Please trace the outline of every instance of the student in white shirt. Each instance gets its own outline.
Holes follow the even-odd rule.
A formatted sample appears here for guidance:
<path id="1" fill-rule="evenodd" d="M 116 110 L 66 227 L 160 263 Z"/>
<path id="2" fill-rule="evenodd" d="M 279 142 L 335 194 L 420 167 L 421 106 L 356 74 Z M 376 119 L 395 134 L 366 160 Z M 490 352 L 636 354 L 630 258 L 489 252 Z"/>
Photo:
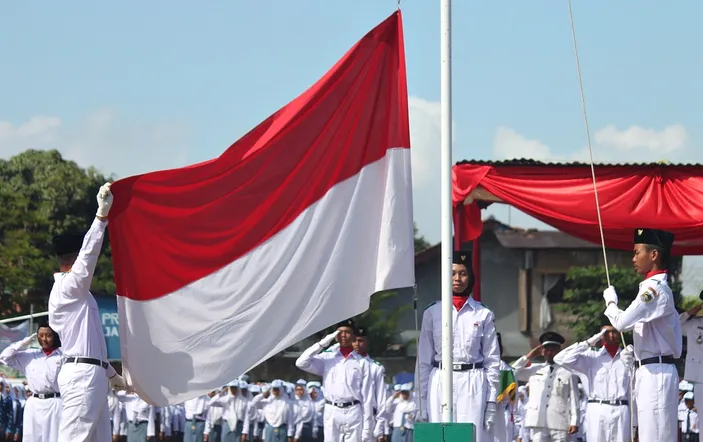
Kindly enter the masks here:
<path id="1" fill-rule="evenodd" d="M 54 276 L 54 284 L 51 290 L 48 304 L 49 324 L 58 334 L 61 340 L 64 357 L 58 380 L 62 401 L 62 410 L 59 431 L 59 442 L 111 441 L 110 409 L 108 403 L 108 392 L 110 387 L 121 389 L 127 388 L 124 380 L 107 361 L 106 341 L 97 304 L 90 291 L 91 284 L 103 242 L 108 214 L 113 199 L 109 182 L 101 187 L 97 196 L 98 208 L 95 219 L 85 237 L 73 234 L 66 234 L 55 237 L 53 242 L 60 269 Z"/>
<path id="2" fill-rule="evenodd" d="M 686 410 L 682 412 L 681 417 L 682 418 L 681 427 L 682 440 L 686 442 L 699 442 L 699 423 L 698 416 L 694 401 L 694 392 L 687 392 L 684 396 L 685 406 L 686 404 Z"/>

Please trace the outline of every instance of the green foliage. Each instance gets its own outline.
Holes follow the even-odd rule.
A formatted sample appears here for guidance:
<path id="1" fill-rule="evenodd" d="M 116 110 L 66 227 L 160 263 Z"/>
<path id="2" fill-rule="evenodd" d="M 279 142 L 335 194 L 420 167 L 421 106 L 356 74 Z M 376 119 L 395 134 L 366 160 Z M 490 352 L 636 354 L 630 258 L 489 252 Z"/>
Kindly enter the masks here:
<path id="1" fill-rule="evenodd" d="M 354 318 L 355 322 L 362 327 L 366 327 L 370 346 L 369 353 L 373 355 L 381 355 L 386 353 L 391 345 L 396 344 L 398 322 L 401 314 L 411 308 L 410 305 L 404 305 L 391 311 L 387 311 L 381 306 L 389 300 L 396 297 L 398 293 L 394 291 L 387 291 L 378 293 L 372 296 L 370 302 L 370 308 L 362 314 Z"/>
<path id="2" fill-rule="evenodd" d="M 566 277 L 566 283 L 563 300 L 565 304 L 559 305 L 560 310 L 572 315 L 572 319 L 568 325 L 574 331 L 576 339 L 582 340 L 588 338 L 598 331 L 603 324 L 608 323 L 604 314 L 605 306 L 602 294 L 607 285 L 604 266 L 591 266 L 589 267 L 572 267 Z M 614 266 L 609 269 L 611 283 L 617 291 L 620 307 L 624 308 L 632 302 L 637 294 L 642 277 L 631 268 Z M 680 298 L 681 282 L 675 277 L 670 280 L 671 289 L 674 293 L 677 304 Z"/>
<path id="3" fill-rule="evenodd" d="M 679 307 L 679 311 L 686 311 L 701 304 L 701 299 L 697 296 L 682 296 L 680 301 L 678 305 Z"/>
<path id="4" fill-rule="evenodd" d="M 73 162 L 64 160 L 57 151 L 44 151 L 28 150 L 7 160 L 0 160 L 0 293 L 6 294 L 0 300 L 0 315 L 6 315 L 26 311 L 29 303 L 28 295 L 38 296 L 36 302 L 38 308 L 44 307 L 53 281 L 53 274 L 58 268 L 51 250 L 51 236 L 66 230 L 86 231 L 93 219 L 97 205 L 95 197 L 99 187 L 108 179 L 93 169 L 82 169 Z M 109 244 L 106 244 L 95 274 L 93 289 L 115 293 L 110 256 Z"/>
<path id="5" fill-rule="evenodd" d="M 425 238 L 421 235 L 420 235 L 416 224 L 414 222 L 414 246 L 415 252 L 417 252 L 421 251 L 430 247 L 430 246 L 429 242 L 425 240 Z"/>

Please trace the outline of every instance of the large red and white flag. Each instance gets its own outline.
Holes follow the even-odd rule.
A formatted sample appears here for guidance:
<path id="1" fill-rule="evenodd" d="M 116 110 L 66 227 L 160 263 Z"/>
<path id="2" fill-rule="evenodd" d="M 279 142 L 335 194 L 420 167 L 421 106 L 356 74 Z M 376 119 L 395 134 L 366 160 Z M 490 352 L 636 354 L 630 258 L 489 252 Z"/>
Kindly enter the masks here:
<path id="1" fill-rule="evenodd" d="M 181 169 L 155 172 L 119 180 L 112 185 L 114 198 L 109 227 L 118 297 L 121 346 L 125 376 L 144 400 L 157 405 L 174 404 L 218 388 L 290 345 L 339 321 L 366 311 L 372 293 L 414 285 L 414 251 L 407 90 L 401 15 L 399 10 L 361 39 L 320 81 L 240 139 L 214 160 Z"/>

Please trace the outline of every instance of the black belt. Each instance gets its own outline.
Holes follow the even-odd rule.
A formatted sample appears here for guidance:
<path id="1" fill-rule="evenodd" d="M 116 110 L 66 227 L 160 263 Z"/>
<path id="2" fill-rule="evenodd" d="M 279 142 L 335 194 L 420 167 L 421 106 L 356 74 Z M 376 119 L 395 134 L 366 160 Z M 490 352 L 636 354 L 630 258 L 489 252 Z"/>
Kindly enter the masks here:
<path id="1" fill-rule="evenodd" d="M 188 422 L 205 422 L 205 418 L 195 417 L 193 418 L 188 420 Z"/>
<path id="2" fill-rule="evenodd" d="M 137 425 L 146 424 L 148 423 L 148 420 L 144 420 L 136 421 L 130 420 L 129 423 Z"/>
<path id="3" fill-rule="evenodd" d="M 644 365 L 657 364 L 661 363 L 662 364 L 675 364 L 676 360 L 671 356 L 659 356 L 655 357 L 652 357 L 640 360 L 641 361 L 636 361 L 636 365 L 638 368 Z"/>
<path id="4" fill-rule="evenodd" d="M 326 400 L 325 402 L 330 405 L 332 405 L 338 408 L 348 408 L 355 405 L 360 404 L 360 401 L 356 400 L 354 400 L 350 402 L 334 402 Z"/>
<path id="5" fill-rule="evenodd" d="M 108 362 L 102 361 L 98 359 L 82 357 L 68 357 L 64 359 L 64 363 L 80 363 L 98 366 L 100 366 L 105 369 L 109 368 L 108 367 Z"/>
<path id="6" fill-rule="evenodd" d="M 609 405 L 618 406 L 622 405 L 625 406 L 629 404 L 628 400 L 610 400 L 594 399 L 590 399 L 589 398 L 588 403 L 595 403 Z"/>
<path id="7" fill-rule="evenodd" d="M 474 369 L 479 369 L 483 368 L 482 362 L 472 364 L 463 364 L 465 363 L 453 364 L 452 367 L 453 371 L 461 372 L 462 371 L 466 371 Z M 441 368 L 441 362 L 434 360 L 433 359 L 432 364 L 434 368 Z"/>
<path id="8" fill-rule="evenodd" d="M 35 397 L 39 399 L 43 399 L 58 398 L 60 397 L 60 393 L 32 393 L 32 397 Z"/>

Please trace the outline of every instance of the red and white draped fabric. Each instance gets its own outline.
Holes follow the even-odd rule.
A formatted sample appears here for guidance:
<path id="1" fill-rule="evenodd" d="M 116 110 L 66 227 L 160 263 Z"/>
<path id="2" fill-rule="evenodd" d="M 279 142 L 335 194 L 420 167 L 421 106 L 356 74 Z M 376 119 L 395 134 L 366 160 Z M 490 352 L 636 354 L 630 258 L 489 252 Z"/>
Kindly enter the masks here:
<path id="1" fill-rule="evenodd" d="M 109 227 L 117 289 L 124 375 L 143 399 L 155 405 L 175 404 L 218 388 L 292 344 L 339 321 L 366 311 L 372 293 L 414 285 L 413 223 L 406 72 L 401 15 L 399 10 L 362 38 L 317 83 L 241 138 L 216 159 L 181 169 L 155 172 L 119 180 L 112 185 L 114 198 Z"/>

